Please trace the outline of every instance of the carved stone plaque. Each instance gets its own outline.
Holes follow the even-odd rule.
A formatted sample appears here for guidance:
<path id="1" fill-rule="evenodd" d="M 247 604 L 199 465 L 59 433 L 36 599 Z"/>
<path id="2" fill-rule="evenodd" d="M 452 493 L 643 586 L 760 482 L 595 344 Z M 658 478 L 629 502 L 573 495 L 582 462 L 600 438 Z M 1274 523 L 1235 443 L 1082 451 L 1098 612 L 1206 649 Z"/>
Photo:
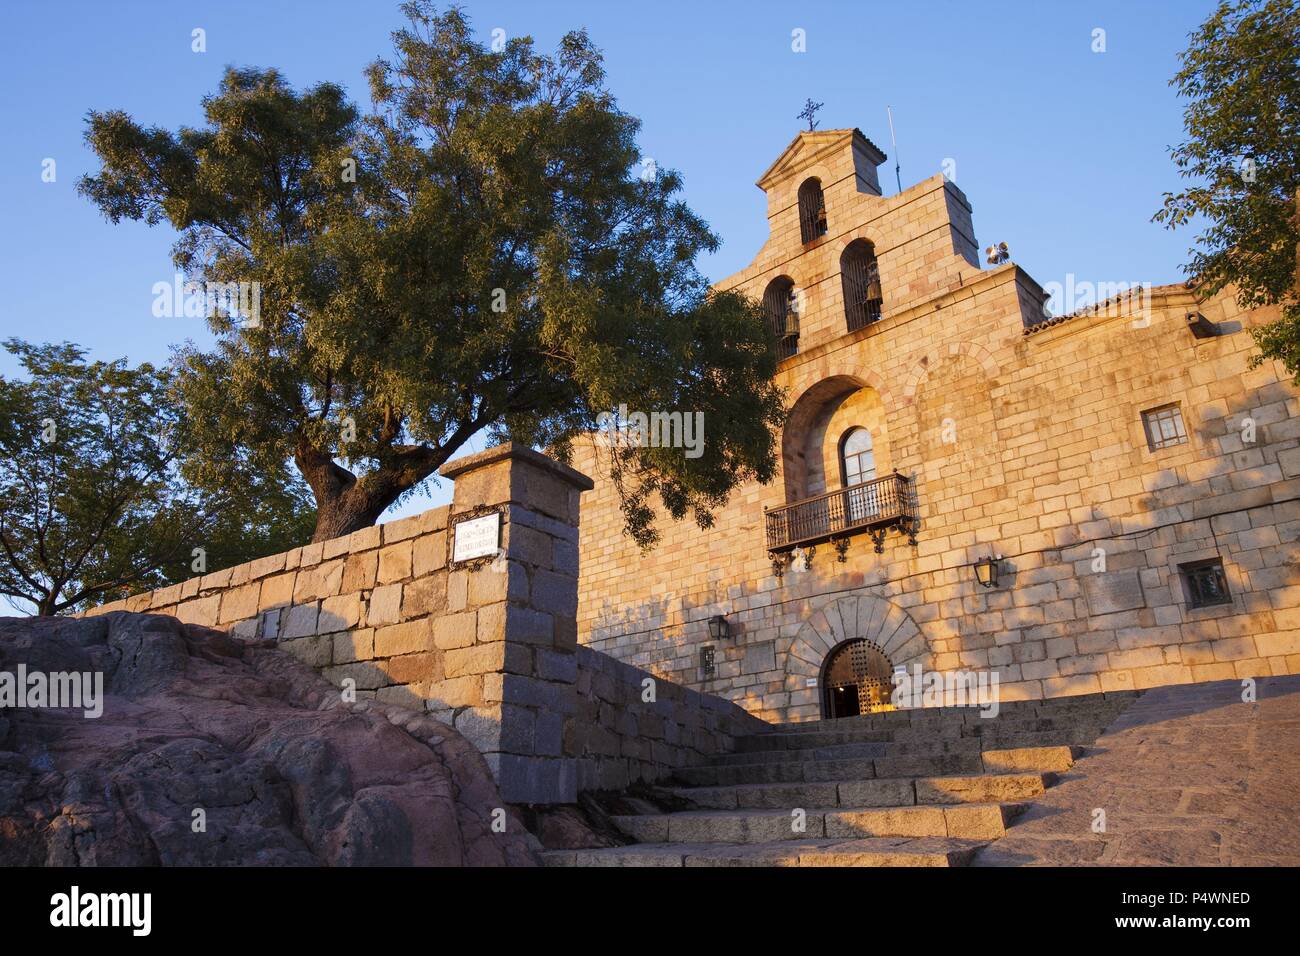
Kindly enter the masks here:
<path id="1" fill-rule="evenodd" d="M 1120 571 L 1086 574 L 1082 579 L 1090 615 L 1105 614 L 1144 607 L 1146 603 L 1137 569 Z"/>
<path id="2" fill-rule="evenodd" d="M 477 517 L 461 521 L 454 525 L 453 562 L 462 562 L 496 554 L 500 545 L 500 512 L 494 512 Z"/>

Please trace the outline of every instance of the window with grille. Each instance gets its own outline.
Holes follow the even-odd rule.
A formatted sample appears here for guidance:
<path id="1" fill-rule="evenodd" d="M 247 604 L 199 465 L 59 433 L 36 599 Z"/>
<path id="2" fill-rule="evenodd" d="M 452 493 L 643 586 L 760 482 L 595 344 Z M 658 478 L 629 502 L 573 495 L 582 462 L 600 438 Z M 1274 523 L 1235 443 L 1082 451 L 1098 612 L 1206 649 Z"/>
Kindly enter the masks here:
<path id="1" fill-rule="evenodd" d="M 715 650 L 713 646 L 704 646 L 700 648 L 700 664 L 701 680 L 705 681 L 712 680 L 716 675 L 715 654 Z"/>
<path id="2" fill-rule="evenodd" d="M 798 194 L 801 234 L 801 241 L 806 244 L 811 242 L 827 233 L 827 219 L 823 193 L 820 181 L 816 178 L 810 178 L 801 185 Z"/>
<path id="3" fill-rule="evenodd" d="M 849 244 L 842 255 L 840 263 L 847 327 L 849 331 L 854 331 L 880 319 L 883 309 L 883 300 L 878 263 L 872 244 L 860 239 Z"/>
<path id="4" fill-rule="evenodd" d="M 1145 411 L 1142 414 L 1149 449 L 1153 451 L 1185 443 L 1188 439 L 1180 409 L 1177 403 Z"/>
<path id="5" fill-rule="evenodd" d="M 1195 608 L 1226 604 L 1232 601 L 1223 567 L 1221 557 L 1180 565 L 1179 569 L 1184 581 L 1189 606 Z"/>
<path id="6" fill-rule="evenodd" d="M 763 304 L 769 327 L 777 343 L 778 359 L 784 359 L 792 356 L 798 352 L 799 323 L 798 295 L 792 280 L 787 277 L 780 277 L 770 282 L 764 294 Z"/>

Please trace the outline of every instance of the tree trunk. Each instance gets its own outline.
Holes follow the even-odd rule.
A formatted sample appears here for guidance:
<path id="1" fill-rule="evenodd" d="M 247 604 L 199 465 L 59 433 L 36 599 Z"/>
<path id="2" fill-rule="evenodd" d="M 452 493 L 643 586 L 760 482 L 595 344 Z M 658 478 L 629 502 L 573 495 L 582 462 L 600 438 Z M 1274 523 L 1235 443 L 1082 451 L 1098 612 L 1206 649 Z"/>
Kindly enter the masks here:
<path id="1" fill-rule="evenodd" d="M 295 453 L 295 461 L 314 494 L 317 506 L 317 521 L 312 543 L 323 542 L 373 525 L 402 494 L 432 474 L 451 453 L 448 449 L 411 448 L 394 464 L 382 465 L 359 480 L 351 472 L 335 463 L 331 456 L 301 441 Z"/>
<path id="2" fill-rule="evenodd" d="M 398 496 L 399 492 L 383 500 L 367 500 L 362 496 L 345 494 L 324 500 L 317 499 L 317 522 L 312 539 L 313 543 L 333 539 L 373 525 Z"/>

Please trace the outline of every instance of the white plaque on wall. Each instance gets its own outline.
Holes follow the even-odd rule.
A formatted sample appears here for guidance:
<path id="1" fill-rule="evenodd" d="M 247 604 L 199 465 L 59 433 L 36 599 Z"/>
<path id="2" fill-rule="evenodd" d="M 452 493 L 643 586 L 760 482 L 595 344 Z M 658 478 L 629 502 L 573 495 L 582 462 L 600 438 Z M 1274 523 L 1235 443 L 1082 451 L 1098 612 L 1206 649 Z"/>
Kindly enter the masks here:
<path id="1" fill-rule="evenodd" d="M 452 562 L 460 562 L 497 554 L 500 540 L 500 512 L 494 512 L 455 523 Z"/>

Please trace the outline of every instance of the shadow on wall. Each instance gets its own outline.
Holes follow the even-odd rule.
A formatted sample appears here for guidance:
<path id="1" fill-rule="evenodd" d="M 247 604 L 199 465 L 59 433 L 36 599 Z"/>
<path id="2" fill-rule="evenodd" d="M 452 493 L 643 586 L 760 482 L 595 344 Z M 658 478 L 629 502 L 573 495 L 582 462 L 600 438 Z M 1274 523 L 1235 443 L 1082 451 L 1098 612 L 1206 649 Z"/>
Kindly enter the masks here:
<path id="1" fill-rule="evenodd" d="M 598 618 L 589 646 L 684 685 L 731 700 L 762 719 L 772 721 L 814 719 L 821 716 L 820 668 L 833 647 L 858 636 L 878 643 L 896 666 L 929 665 L 933 656 L 925 638 L 904 609 L 884 596 L 877 576 L 847 569 L 829 580 L 815 567 L 807 571 L 787 571 L 782 586 L 773 590 L 770 581 L 720 586 L 708 594 L 656 601 L 644 615 L 632 607 Z M 709 618 L 720 613 L 728 617 L 729 636 L 716 640 L 709 635 Z M 666 604 L 675 606 L 674 622 L 661 628 L 639 631 L 642 622 L 667 620 Z M 706 673 L 702 652 L 711 651 L 713 674 Z M 750 608 L 737 614 L 735 607 Z"/>
<path id="2" fill-rule="evenodd" d="M 734 751 L 736 738 L 765 729 L 764 723 L 725 699 L 678 684 L 584 646 L 576 650 L 576 708 L 565 726 L 564 753 L 575 760 L 578 791 L 621 789 L 637 781 L 656 782 L 670 776 L 676 769 L 701 763 L 711 755 Z"/>

